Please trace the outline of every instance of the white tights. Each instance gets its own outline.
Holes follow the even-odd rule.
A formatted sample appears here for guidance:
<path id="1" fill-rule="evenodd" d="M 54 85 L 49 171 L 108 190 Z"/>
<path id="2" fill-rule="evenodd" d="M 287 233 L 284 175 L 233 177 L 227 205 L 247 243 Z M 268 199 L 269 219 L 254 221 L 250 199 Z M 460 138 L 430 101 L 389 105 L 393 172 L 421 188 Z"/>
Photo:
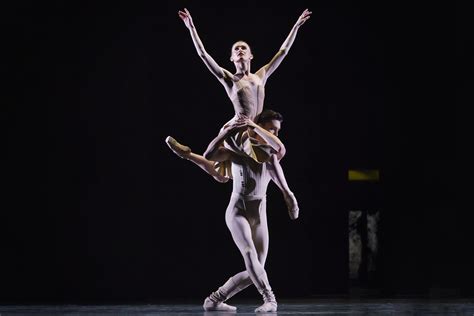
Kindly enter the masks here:
<path id="1" fill-rule="evenodd" d="M 264 267 L 268 251 L 269 238 L 266 213 L 266 196 L 249 199 L 235 193 L 233 193 L 226 211 L 226 223 L 232 235 L 233 239 L 241 253 L 244 259 L 246 270 L 238 273 L 230 278 L 223 287 L 227 299 L 244 289 L 253 283 L 259 291 L 270 288 L 269 282 Z"/>

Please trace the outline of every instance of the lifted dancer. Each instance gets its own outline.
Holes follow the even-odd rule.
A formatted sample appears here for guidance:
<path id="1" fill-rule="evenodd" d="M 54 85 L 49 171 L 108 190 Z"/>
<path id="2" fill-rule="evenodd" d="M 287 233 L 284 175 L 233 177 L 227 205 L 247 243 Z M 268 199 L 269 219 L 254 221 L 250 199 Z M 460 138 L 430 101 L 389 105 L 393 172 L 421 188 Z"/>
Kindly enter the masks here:
<path id="1" fill-rule="evenodd" d="M 245 115 L 251 120 L 255 122 L 263 109 L 265 91 L 264 87 L 268 78 L 278 67 L 289 51 L 295 39 L 299 29 L 310 17 L 312 12 L 307 9 L 303 11 L 292 28 L 289 34 L 278 51 L 272 59 L 255 73 L 251 73 L 251 61 L 253 58 L 249 45 L 243 41 L 239 41 L 233 44 L 230 59 L 234 64 L 236 70 L 234 74 L 225 69 L 220 67 L 217 63 L 207 52 L 198 34 L 190 13 L 185 7 L 184 11 L 178 11 L 178 15 L 183 21 L 189 31 L 195 47 L 198 54 L 212 74 L 219 80 L 224 87 L 228 96 L 234 106 L 235 116 L 226 125 L 235 120 L 238 114 Z M 253 145 L 245 142 L 248 138 L 242 137 L 241 133 L 236 135 L 231 135 L 224 141 L 228 149 L 235 149 L 246 148 L 248 154 L 252 156 L 256 161 L 261 162 L 262 154 L 257 147 L 254 151 Z M 218 168 L 221 175 L 229 177 L 230 167 L 228 164 L 224 164 Z M 284 155 L 283 149 L 280 155 Z M 211 160 L 208 156 L 204 158 Z M 265 153 L 262 157 L 266 158 Z"/>
<path id="2" fill-rule="evenodd" d="M 230 59 L 234 64 L 236 70 L 235 75 L 219 66 L 207 52 L 199 37 L 190 13 L 185 7 L 184 11 L 177 11 L 189 31 L 197 52 L 209 70 L 223 85 L 234 107 L 235 115 L 221 130 L 234 121 L 238 115 L 243 115 L 254 121 L 258 121 L 258 117 L 263 109 L 265 91 L 264 87 L 268 78 L 277 68 L 288 53 L 294 41 L 299 28 L 309 19 L 312 13 L 307 9 L 300 15 L 283 44 L 272 60 L 262 67 L 255 73 L 251 73 L 250 66 L 253 57 L 249 45 L 242 41 L 235 42 L 232 48 Z M 238 134 L 229 134 L 224 143 L 227 149 L 239 152 L 244 148 L 247 155 L 258 162 L 265 162 L 270 156 L 263 152 L 260 147 L 249 142 L 248 131 L 241 130 Z M 189 148 L 185 148 L 190 154 L 187 158 L 194 162 L 220 182 L 226 182 L 231 176 L 230 163 L 226 162 L 219 164 L 209 163 L 210 157 L 205 155 L 201 156 L 190 152 Z M 288 190 L 281 166 L 276 162 L 274 172 L 280 188 L 284 188 L 284 194 L 287 205 L 294 204 L 290 208 L 295 210 L 297 204 L 293 194 Z M 168 146 L 177 148 L 179 144 L 171 137 L 167 137 Z M 286 153 L 283 146 L 277 156 L 279 160 Z"/>

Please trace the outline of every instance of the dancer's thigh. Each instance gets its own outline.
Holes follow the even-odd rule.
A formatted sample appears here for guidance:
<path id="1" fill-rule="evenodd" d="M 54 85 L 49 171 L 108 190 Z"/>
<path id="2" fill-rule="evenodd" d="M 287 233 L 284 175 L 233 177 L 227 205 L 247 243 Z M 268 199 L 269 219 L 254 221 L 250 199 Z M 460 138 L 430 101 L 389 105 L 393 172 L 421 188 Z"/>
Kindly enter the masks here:
<path id="1" fill-rule="evenodd" d="M 232 198 L 230 203 L 226 212 L 226 223 L 231 233 L 233 239 L 243 256 L 246 257 L 249 253 L 256 252 L 256 249 L 252 237 L 252 231 L 249 222 L 245 216 L 244 217 L 243 209 L 239 207 L 239 201 L 234 201 L 234 203 Z"/>
<path id="2" fill-rule="evenodd" d="M 252 233 L 252 237 L 254 245 L 255 245 L 258 257 L 260 263 L 264 266 L 267 257 L 269 244 L 269 235 L 266 214 L 266 200 L 262 200 L 259 206 L 259 221 L 256 221 L 256 224 L 251 226 Z"/>

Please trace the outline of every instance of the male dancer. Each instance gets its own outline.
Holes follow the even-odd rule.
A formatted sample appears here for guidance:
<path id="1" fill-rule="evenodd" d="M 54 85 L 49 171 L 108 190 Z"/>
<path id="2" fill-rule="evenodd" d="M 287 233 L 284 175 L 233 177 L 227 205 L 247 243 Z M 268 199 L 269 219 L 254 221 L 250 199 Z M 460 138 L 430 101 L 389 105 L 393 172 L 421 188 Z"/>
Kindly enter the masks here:
<path id="1" fill-rule="evenodd" d="M 215 161 L 231 161 L 233 180 L 233 192 L 226 213 L 226 224 L 231 232 L 232 236 L 244 259 L 246 270 L 233 276 L 215 292 L 205 299 L 203 306 L 206 311 L 235 311 L 236 307 L 225 304 L 224 302 L 254 282 L 258 290 L 263 295 L 264 304 L 255 310 L 255 312 L 273 312 L 277 310 L 277 303 L 266 274 L 264 267 L 268 251 L 268 231 L 266 213 L 266 192 L 268 184 L 271 178 L 280 187 L 275 170 L 275 164 L 285 147 L 276 136 L 281 128 L 282 117 L 279 113 L 266 109 L 259 118 L 259 125 L 256 124 L 244 116 L 239 116 L 220 131 L 219 135 L 213 140 L 204 154 Z M 251 136 L 256 145 L 264 147 L 263 150 L 271 155 L 269 162 L 259 163 L 247 155 L 243 151 L 239 153 L 224 147 L 224 140 L 230 135 L 243 128 L 252 130 Z M 184 145 L 183 147 L 170 148 L 177 154 L 189 154 Z M 289 210 L 290 218 L 294 219 L 298 218 L 298 208 Z"/>

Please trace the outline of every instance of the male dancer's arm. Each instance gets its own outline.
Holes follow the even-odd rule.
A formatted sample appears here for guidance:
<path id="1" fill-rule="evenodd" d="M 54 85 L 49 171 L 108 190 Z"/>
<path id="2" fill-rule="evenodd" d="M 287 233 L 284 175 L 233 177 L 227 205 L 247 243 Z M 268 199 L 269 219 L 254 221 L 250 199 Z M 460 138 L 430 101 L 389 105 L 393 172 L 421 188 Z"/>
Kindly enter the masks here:
<path id="1" fill-rule="evenodd" d="M 178 16 L 182 19 L 189 31 L 195 47 L 198 54 L 200 56 L 204 63 L 211 72 L 213 74 L 224 84 L 232 75 L 230 72 L 220 67 L 214 59 L 207 53 L 194 25 L 190 12 L 185 8 L 184 11 L 178 11 Z"/>
<path id="2" fill-rule="evenodd" d="M 296 198 L 293 193 L 290 189 L 288 185 L 282 168 L 279 161 L 278 157 L 276 155 L 272 155 L 270 165 L 272 167 L 268 169 L 272 180 L 279 188 L 283 194 L 285 202 L 287 206 L 290 218 L 294 220 L 298 218 L 299 214 L 299 209 L 298 204 Z"/>
<path id="3" fill-rule="evenodd" d="M 288 52 L 293 44 L 300 26 L 302 25 L 309 19 L 312 12 L 306 9 L 300 16 L 282 45 L 277 53 L 268 64 L 264 65 L 260 70 L 258 70 L 256 74 L 260 76 L 264 81 L 276 70 L 281 63 L 283 59 L 287 56 Z"/>
<path id="4" fill-rule="evenodd" d="M 257 124 L 250 120 L 248 120 L 248 126 L 252 128 L 254 132 L 260 136 L 272 149 L 273 153 L 277 155 L 278 159 L 280 159 L 285 155 L 286 151 L 286 149 L 284 145 L 280 140 L 280 139 Z"/>

